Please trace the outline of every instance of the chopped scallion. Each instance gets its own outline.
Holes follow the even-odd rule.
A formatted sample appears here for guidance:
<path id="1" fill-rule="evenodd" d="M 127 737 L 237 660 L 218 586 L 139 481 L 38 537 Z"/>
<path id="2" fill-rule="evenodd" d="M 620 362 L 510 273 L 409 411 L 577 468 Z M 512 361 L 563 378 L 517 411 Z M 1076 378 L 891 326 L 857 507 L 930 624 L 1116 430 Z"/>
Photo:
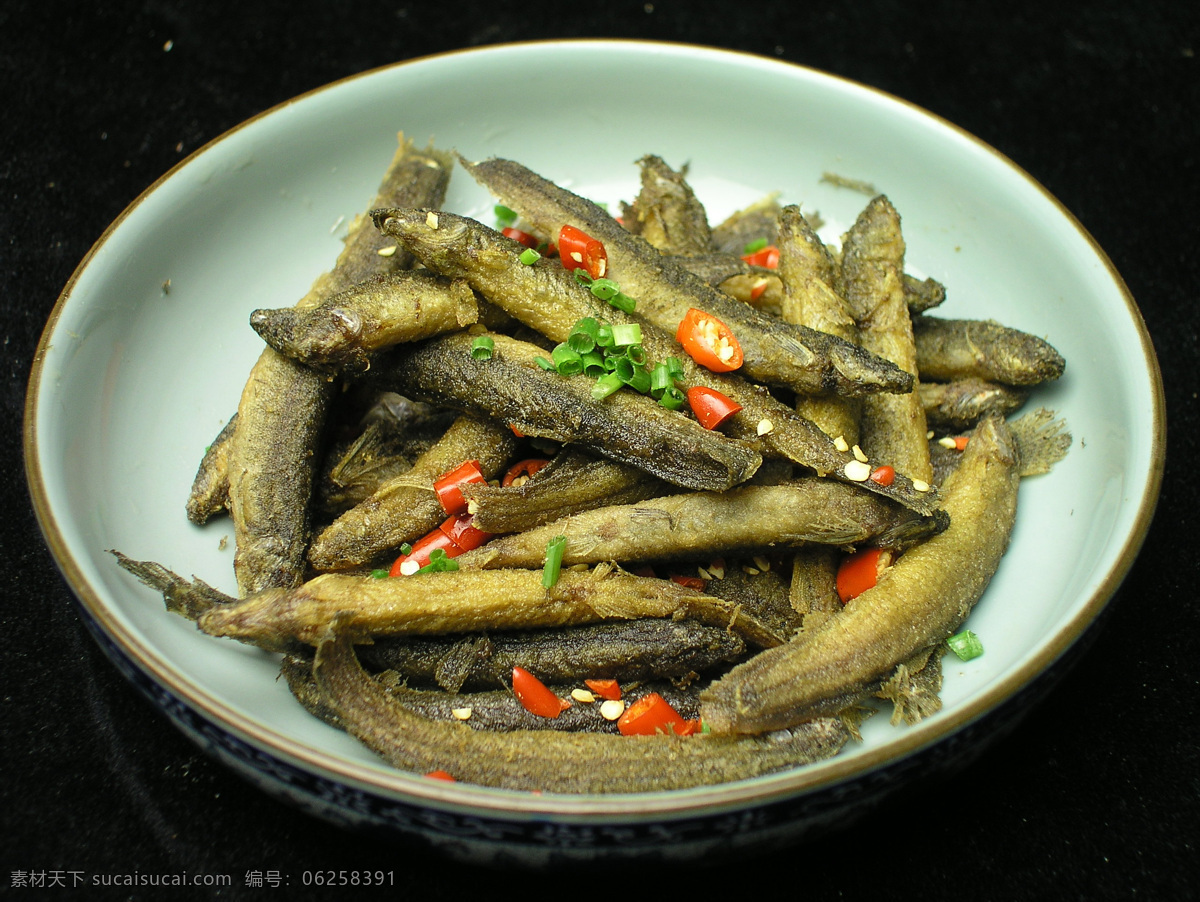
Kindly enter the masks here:
<path id="1" fill-rule="evenodd" d="M 583 365 L 583 371 L 585 375 L 597 377 L 604 375 L 608 371 L 606 367 L 604 355 L 595 349 L 586 353 L 581 354 L 581 358 Z"/>
<path id="2" fill-rule="evenodd" d="M 471 357 L 476 360 L 489 360 L 493 356 L 494 348 L 494 340 L 489 336 L 481 335 L 474 338 L 471 348 Z"/>
<path id="3" fill-rule="evenodd" d="M 983 646 L 977 635 L 969 629 L 947 638 L 947 643 L 952 651 L 964 662 L 983 655 Z"/>
<path id="4" fill-rule="evenodd" d="M 608 303 L 612 306 L 626 313 L 633 313 L 636 308 L 636 304 L 635 300 L 622 292 L 618 292 L 615 296 L 609 299 Z"/>
<path id="5" fill-rule="evenodd" d="M 643 367 L 638 366 L 634 369 L 630 378 L 626 380 L 626 384 L 633 390 L 643 394 L 649 393 L 650 387 L 650 373 Z"/>
<path id="6" fill-rule="evenodd" d="M 417 573 L 442 572 L 457 571 L 459 568 L 458 562 L 448 557 L 444 549 L 438 548 L 431 551 L 429 563 L 419 569 Z"/>
<path id="7" fill-rule="evenodd" d="M 680 410 L 686 402 L 686 396 L 681 390 L 674 386 L 671 386 L 665 389 L 658 402 L 661 406 L 669 410 Z"/>
<path id="8" fill-rule="evenodd" d="M 563 555 L 565 550 L 566 540 L 565 536 L 557 535 L 547 545 L 545 562 L 543 570 L 542 583 L 545 588 L 551 588 L 557 583 L 561 570 Z"/>
<path id="9" fill-rule="evenodd" d="M 529 265 L 533 265 L 541 259 L 541 254 L 536 250 L 532 248 L 525 248 L 519 256 L 519 259 L 522 264 Z"/>
<path id="10" fill-rule="evenodd" d="M 743 253 L 745 255 L 750 255 L 762 250 L 768 246 L 768 239 L 764 237 L 748 243 L 744 246 Z"/>
<path id="11" fill-rule="evenodd" d="M 590 284 L 590 290 L 593 295 L 601 300 L 608 301 L 621 292 L 619 286 L 615 281 L 604 278 L 594 279 Z"/>
<path id="12" fill-rule="evenodd" d="M 595 341 L 594 337 L 584 332 L 573 332 L 568 336 L 567 343 L 570 348 L 580 354 L 586 354 L 592 351 L 595 347 Z"/>
<path id="13" fill-rule="evenodd" d="M 504 227 L 512 226 L 518 220 L 518 214 L 513 210 L 501 204 L 494 205 L 494 214 L 498 223 Z"/>
<path id="14" fill-rule="evenodd" d="M 551 357 L 554 369 L 561 375 L 567 376 L 579 374 L 583 371 L 583 363 L 580 353 L 565 343 L 561 343 L 553 349 Z"/>
<path id="15" fill-rule="evenodd" d="M 371 577 L 378 579 L 383 579 L 389 577 L 389 571 L 386 569 L 376 569 L 371 571 Z"/>
<path id="16" fill-rule="evenodd" d="M 555 371 L 555 365 L 549 360 L 542 356 L 537 356 L 534 361 L 540 368 L 546 371 Z"/>
<path id="17" fill-rule="evenodd" d="M 601 377 L 596 382 L 592 388 L 592 395 L 594 399 L 601 400 L 618 391 L 623 387 L 624 383 L 619 374 L 613 372 Z"/>
<path id="18" fill-rule="evenodd" d="M 618 346 L 625 346 L 636 345 L 640 343 L 642 339 L 642 335 L 639 323 L 623 323 L 612 326 L 613 339 L 613 343 Z"/>
<path id="19" fill-rule="evenodd" d="M 674 381 L 669 367 L 666 363 L 660 362 L 651 372 L 651 381 L 650 392 L 661 392 L 673 385 Z"/>
<path id="20" fill-rule="evenodd" d="M 614 356 L 607 359 L 606 363 L 611 363 L 612 373 L 620 378 L 622 382 L 628 384 L 633 378 L 636 371 L 634 363 L 627 356 Z"/>

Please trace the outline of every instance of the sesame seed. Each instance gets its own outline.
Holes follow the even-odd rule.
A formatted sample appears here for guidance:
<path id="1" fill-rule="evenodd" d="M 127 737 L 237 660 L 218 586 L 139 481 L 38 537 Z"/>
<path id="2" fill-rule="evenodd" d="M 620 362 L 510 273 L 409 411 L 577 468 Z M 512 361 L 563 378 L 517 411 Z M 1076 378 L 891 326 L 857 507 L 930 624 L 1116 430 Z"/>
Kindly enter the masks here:
<path id="1" fill-rule="evenodd" d="M 943 447 L 949 449 L 953 449 L 956 447 L 956 443 L 953 437 L 945 436 L 943 438 L 939 439 L 938 444 Z"/>
<path id="2" fill-rule="evenodd" d="M 427 214 L 426 223 L 429 228 L 436 230 L 439 226 L 439 220 L 436 212 L 431 211 Z"/>
<path id="3" fill-rule="evenodd" d="M 573 699 L 581 703 L 589 704 L 595 702 L 595 697 L 593 693 L 587 689 L 575 688 L 570 693 Z"/>
<path id="4" fill-rule="evenodd" d="M 600 707 L 600 713 L 603 718 L 610 721 L 615 721 L 624 713 L 625 707 L 625 701 L 610 699 L 603 702 Z"/>
<path id="5" fill-rule="evenodd" d="M 845 452 L 849 450 L 849 446 L 846 440 L 843 436 L 839 435 L 834 441 L 834 447 L 840 452 Z"/>
<path id="6" fill-rule="evenodd" d="M 930 491 L 931 487 L 928 483 L 920 479 L 912 479 L 912 485 L 915 490 L 922 493 Z"/>
<path id="7" fill-rule="evenodd" d="M 473 709 L 469 707 L 464 707 L 460 708 L 454 708 L 451 712 L 453 717 L 458 720 L 463 721 L 467 720 L 473 715 Z"/>
<path id="8" fill-rule="evenodd" d="M 773 431 L 773 423 L 768 419 L 763 418 L 757 425 L 757 434 L 761 436 L 769 434 Z"/>
<path id="9" fill-rule="evenodd" d="M 871 471 L 871 467 L 865 462 L 855 460 L 847 463 L 844 468 L 843 472 L 846 478 L 852 481 L 861 482 L 865 481 L 869 478 Z"/>
<path id="10" fill-rule="evenodd" d="M 861 449 L 859 445 L 855 444 L 852 449 L 852 452 L 856 460 L 863 463 L 867 463 L 868 459 L 865 453 Z"/>
<path id="11" fill-rule="evenodd" d="M 397 245 L 392 245 L 392 246 L 380 248 L 377 252 L 378 255 L 382 257 L 391 257 L 397 252 Z"/>
<path id="12" fill-rule="evenodd" d="M 769 561 L 764 557 L 760 555 L 755 555 L 753 559 L 757 568 L 763 572 L 769 571 L 771 566 Z"/>

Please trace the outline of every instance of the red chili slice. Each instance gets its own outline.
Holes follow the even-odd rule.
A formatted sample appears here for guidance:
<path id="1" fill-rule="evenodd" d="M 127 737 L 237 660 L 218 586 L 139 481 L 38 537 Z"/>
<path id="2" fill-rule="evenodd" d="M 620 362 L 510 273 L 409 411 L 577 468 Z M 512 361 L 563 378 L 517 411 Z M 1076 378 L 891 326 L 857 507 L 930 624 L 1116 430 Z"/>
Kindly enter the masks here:
<path id="1" fill-rule="evenodd" d="M 707 581 L 698 576 L 692 576 L 680 574 L 673 574 L 668 578 L 673 581 L 682 586 L 703 591 L 707 586 Z"/>
<path id="2" fill-rule="evenodd" d="M 595 695 L 606 700 L 619 700 L 622 696 L 621 690 L 617 679 L 587 679 L 583 682 Z"/>
<path id="3" fill-rule="evenodd" d="M 778 268 L 780 256 L 779 248 L 773 245 L 769 245 L 753 253 L 743 255 L 742 260 L 750 265 L 774 269 Z"/>
<path id="4" fill-rule="evenodd" d="M 444 770 L 438 769 L 426 773 L 424 776 L 435 779 L 451 782 L 457 782 L 451 774 Z"/>
<path id="5" fill-rule="evenodd" d="M 406 561 L 416 561 L 417 570 L 430 564 L 432 552 L 441 549 L 449 559 L 480 546 L 492 538 L 492 534 L 480 530 L 472 526 L 473 516 L 469 515 L 452 516 L 414 544 L 409 554 L 399 556 L 394 562 L 389 572 L 389 576 L 396 577 L 405 575 L 401 568 Z"/>
<path id="6" fill-rule="evenodd" d="M 603 278 L 607 270 L 607 254 L 603 243 L 577 228 L 568 224 L 561 227 L 557 244 L 560 260 L 568 271 L 582 267 L 594 279 Z"/>
<path id="7" fill-rule="evenodd" d="M 447 550 L 447 555 L 451 557 L 456 555 L 479 547 L 491 539 L 493 534 L 485 532 L 476 528 L 472 525 L 473 515 L 460 515 L 446 519 L 439 527 L 439 531 L 447 535 L 456 548 L 454 554 Z"/>
<path id="8" fill-rule="evenodd" d="M 535 715 L 553 719 L 558 717 L 570 704 L 553 693 L 547 686 L 525 669 L 515 665 L 512 672 L 512 686 L 514 693 L 522 706 Z"/>
<path id="9" fill-rule="evenodd" d="M 714 316 L 696 308 L 690 308 L 681 321 L 677 329 L 676 339 L 695 362 L 714 372 L 726 372 L 738 369 L 743 364 L 743 352 L 740 344 L 730 328 Z"/>
<path id="10" fill-rule="evenodd" d="M 742 409 L 740 405 L 721 393 L 705 386 L 694 386 L 687 391 L 687 398 L 693 412 L 702 426 L 707 429 L 715 429 L 729 418 Z"/>
<path id="11" fill-rule="evenodd" d="M 620 717 L 617 722 L 619 732 L 623 735 L 654 735 L 661 732 L 674 732 L 680 735 L 688 735 L 691 731 L 686 720 L 658 693 L 652 692 L 631 704 Z"/>
<path id="12" fill-rule="evenodd" d="M 502 230 L 502 234 L 517 241 L 527 247 L 535 249 L 539 246 L 539 241 L 534 235 L 519 229 L 512 227 L 507 227 Z"/>
<path id="13" fill-rule="evenodd" d="M 486 483 L 486 479 L 482 473 L 478 460 L 468 460 L 449 472 L 438 478 L 434 483 L 434 489 L 439 501 L 446 513 L 452 516 L 463 513 L 467 510 L 467 502 L 461 490 L 461 485 L 468 483 Z"/>
<path id="14" fill-rule="evenodd" d="M 876 585 L 879 576 L 890 563 L 891 553 L 879 548 L 866 548 L 858 551 L 843 560 L 836 575 L 836 585 L 839 598 L 844 604 Z"/>
<path id="15" fill-rule="evenodd" d="M 501 485 L 505 487 L 510 487 L 518 480 L 522 480 L 537 473 L 549 463 L 548 459 L 540 458 L 530 458 L 519 461 L 508 469 L 502 478 Z"/>

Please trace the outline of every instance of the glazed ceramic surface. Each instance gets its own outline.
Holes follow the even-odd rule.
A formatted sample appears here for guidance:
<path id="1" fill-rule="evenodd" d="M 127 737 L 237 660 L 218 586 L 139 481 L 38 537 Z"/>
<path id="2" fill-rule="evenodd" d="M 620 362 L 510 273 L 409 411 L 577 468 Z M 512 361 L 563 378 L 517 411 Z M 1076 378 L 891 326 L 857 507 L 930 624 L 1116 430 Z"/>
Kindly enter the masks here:
<path id="1" fill-rule="evenodd" d="M 682 855 L 797 835 L 836 822 L 932 761 L 954 758 L 996 728 L 987 716 L 1032 697 L 1100 614 L 1140 547 L 1157 497 L 1163 456 L 1162 385 L 1142 320 L 1118 273 L 1076 220 L 1025 173 L 969 134 L 894 97 L 814 71 L 757 57 L 682 45 L 610 42 L 569 42 L 502 46 L 417 60 L 352 77 L 279 106 L 224 135 L 183 162 L 139 197 L 98 241 L 65 288 L 47 326 L 30 385 L 26 424 L 27 473 L 42 530 L 99 640 L 121 668 L 196 740 L 265 788 L 334 820 L 429 837 L 453 851 L 530 860 L 649 849 Z M 943 711 L 916 727 L 892 727 L 884 715 L 867 722 L 863 740 L 828 762 L 743 783 L 670 793 L 585 797 L 525 794 L 443 783 L 392 770 L 351 738 L 313 719 L 293 701 L 270 654 L 202 635 L 117 566 L 108 549 L 157 562 L 232 592 L 232 528 L 226 519 L 196 528 L 184 516 L 184 502 L 202 452 L 236 408 L 244 380 L 263 345 L 246 323 L 252 308 L 290 306 L 335 259 L 349 219 L 366 207 L 402 132 L 474 159 L 507 156 L 611 208 L 638 193 L 637 158 L 653 152 L 687 173 L 713 222 L 771 192 L 823 217 L 823 236 L 835 243 L 869 198 L 828 180 L 827 173 L 867 182 L 888 195 L 903 217 L 909 273 L 941 280 L 949 294 L 940 316 L 995 319 L 1050 340 L 1068 360 L 1066 375 L 1033 399 L 1065 416 L 1075 444 L 1054 472 L 1022 483 L 1017 527 L 1007 557 L 968 624 L 983 640 L 986 654 L 966 664 L 947 657 Z M 493 222 L 490 198 L 460 169 L 453 178 L 445 207 Z M 586 103 L 546 105 L 536 100 L 551 83 L 559 96 L 588 98 Z"/>

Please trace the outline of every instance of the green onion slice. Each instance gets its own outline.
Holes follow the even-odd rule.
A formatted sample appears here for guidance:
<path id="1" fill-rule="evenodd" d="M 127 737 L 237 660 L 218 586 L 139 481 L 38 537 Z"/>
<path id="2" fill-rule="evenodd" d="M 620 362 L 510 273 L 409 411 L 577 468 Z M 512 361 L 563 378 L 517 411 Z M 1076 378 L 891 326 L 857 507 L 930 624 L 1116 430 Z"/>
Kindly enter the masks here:
<path id="1" fill-rule="evenodd" d="M 599 278 L 590 282 L 590 289 L 591 293 L 600 300 L 609 301 L 620 293 L 619 285 L 615 281 L 604 278 Z"/>
<path id="2" fill-rule="evenodd" d="M 636 308 L 636 303 L 634 299 L 623 293 L 619 292 L 607 301 L 610 305 L 626 313 L 633 313 Z"/>
<path id="3" fill-rule="evenodd" d="M 601 400 L 621 389 L 625 383 L 618 373 L 612 372 L 598 379 L 592 388 L 592 395 L 594 399 Z"/>
<path id="4" fill-rule="evenodd" d="M 457 571 L 459 568 L 458 562 L 448 557 L 444 549 L 439 548 L 430 551 L 430 562 L 418 570 L 417 573 L 436 572 L 442 572 Z"/>
<path id="5" fill-rule="evenodd" d="M 546 557 L 542 577 L 542 583 L 545 588 L 551 588 L 557 583 L 561 570 L 563 555 L 565 550 L 566 540 L 565 536 L 557 535 L 546 546 Z"/>
<path id="6" fill-rule="evenodd" d="M 603 376 L 608 370 L 606 366 L 606 359 L 603 354 L 596 350 L 591 351 L 581 354 L 581 358 L 583 365 L 583 371 L 585 375 L 597 377 Z"/>
<path id="7" fill-rule="evenodd" d="M 650 390 L 653 392 L 661 392 L 668 388 L 673 386 L 674 382 L 670 368 L 665 362 L 659 362 L 651 372 L 651 385 Z"/>
<path id="8" fill-rule="evenodd" d="M 498 204 L 494 206 L 494 214 L 498 223 L 505 227 L 511 226 L 517 221 L 518 215 L 515 211 L 502 204 Z"/>
<path id="9" fill-rule="evenodd" d="M 626 380 L 626 384 L 633 390 L 646 395 L 650 390 L 650 384 L 651 380 L 650 373 L 643 367 L 638 367 L 634 369 L 631 377 Z"/>
<path id="10" fill-rule="evenodd" d="M 612 326 L 613 339 L 613 343 L 618 346 L 623 346 L 638 345 L 642 339 L 642 335 L 639 323 L 623 323 Z"/>
<path id="11" fill-rule="evenodd" d="M 743 254 L 748 255 L 753 254 L 764 249 L 768 246 L 768 239 L 764 237 L 748 243 L 743 247 Z"/>
<path id="12" fill-rule="evenodd" d="M 658 402 L 661 406 L 669 410 L 680 410 L 686 402 L 686 396 L 681 390 L 674 386 L 666 388 Z"/>
<path id="13" fill-rule="evenodd" d="M 583 372 L 583 362 L 580 353 L 565 343 L 561 343 L 553 349 L 551 357 L 553 367 L 560 375 L 569 376 L 578 374 Z"/>
<path id="14" fill-rule="evenodd" d="M 969 629 L 947 638 L 947 643 L 952 651 L 964 662 L 983 655 L 983 646 L 977 635 Z"/>
<path id="15" fill-rule="evenodd" d="M 529 265 L 533 265 L 541 259 L 541 254 L 536 250 L 532 248 L 525 248 L 519 256 L 519 259 L 522 264 Z"/>
<path id="16" fill-rule="evenodd" d="M 481 335 L 474 338 L 472 344 L 470 353 L 472 358 L 476 360 L 488 360 L 493 356 L 494 348 L 494 340 L 489 336 Z"/>

